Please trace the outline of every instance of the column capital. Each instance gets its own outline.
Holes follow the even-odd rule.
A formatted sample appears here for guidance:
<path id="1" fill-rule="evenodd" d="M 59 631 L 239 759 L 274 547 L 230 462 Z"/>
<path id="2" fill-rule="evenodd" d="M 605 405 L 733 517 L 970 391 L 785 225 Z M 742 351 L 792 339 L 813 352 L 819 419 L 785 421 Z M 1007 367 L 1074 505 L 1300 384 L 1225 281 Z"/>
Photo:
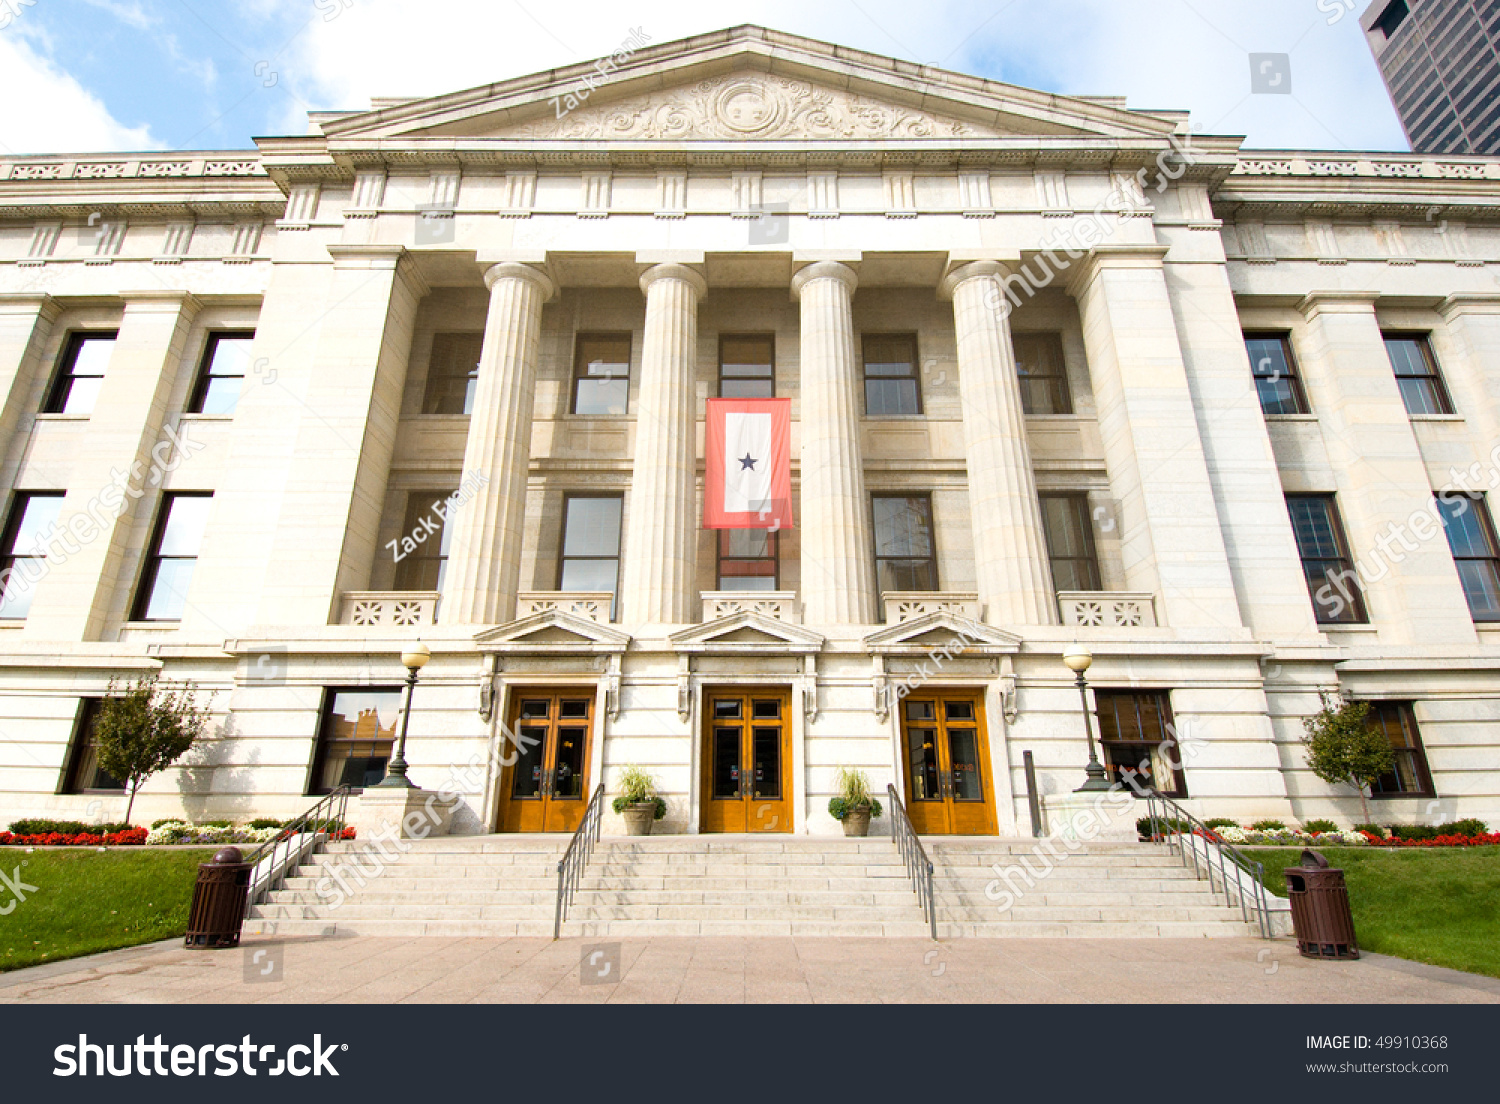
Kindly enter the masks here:
<path id="1" fill-rule="evenodd" d="M 429 293 L 430 287 L 417 269 L 412 252 L 402 245 L 394 244 L 352 244 L 334 243 L 326 247 L 334 262 L 334 269 L 342 270 L 394 271 L 409 284 L 416 297 L 420 298 Z"/>
<path id="2" fill-rule="evenodd" d="M 1108 269 L 1153 269 L 1160 270 L 1163 266 L 1170 247 L 1157 244 L 1127 244 L 1123 245 L 1102 245 L 1091 249 L 1086 256 L 1072 262 L 1072 272 L 1066 284 L 1065 291 L 1075 297 L 1091 283 L 1099 272 Z"/>
<path id="3" fill-rule="evenodd" d="M 696 300 L 700 301 L 707 294 L 708 286 L 703 275 L 694 268 L 682 263 L 661 263 L 651 267 L 639 276 L 639 285 L 643 294 L 648 294 L 651 286 L 660 280 L 673 280 L 688 284 L 695 293 Z"/>
<path id="4" fill-rule="evenodd" d="M 969 280 L 983 278 L 1003 279 L 1011 273 L 1011 268 L 995 260 L 980 260 L 962 264 L 951 269 L 941 280 L 938 286 L 938 294 L 941 299 L 951 300 L 958 287 Z"/>
<path id="5" fill-rule="evenodd" d="M 202 305 L 202 301 L 186 290 L 147 289 L 143 290 L 128 290 L 120 292 L 120 297 L 124 302 L 126 312 L 138 314 L 161 314 L 184 315 L 190 318 L 195 317 Z"/>
<path id="6" fill-rule="evenodd" d="M 794 297 L 800 297 L 802 290 L 807 284 L 817 280 L 832 279 L 844 284 L 851 296 L 858 286 L 858 276 L 854 269 L 847 265 L 836 261 L 820 261 L 808 265 L 795 273 L 791 282 L 791 290 Z"/>
<path id="7" fill-rule="evenodd" d="M 1490 315 L 1500 314 L 1500 293 L 1484 293 L 1454 293 L 1442 300 L 1437 309 L 1448 322 L 1459 316 L 1471 314 Z"/>
<path id="8" fill-rule="evenodd" d="M 1351 314 L 1366 315 L 1373 314 L 1376 302 L 1381 296 L 1379 292 L 1352 290 L 1327 290 L 1308 293 L 1296 306 L 1309 322 L 1324 314 Z"/>
<path id="9" fill-rule="evenodd" d="M 19 292 L 0 293 L 0 315 L 38 315 L 50 322 L 55 320 L 63 309 L 57 298 L 47 293 Z"/>
<path id="10" fill-rule="evenodd" d="M 502 280 L 523 280 L 533 283 L 541 290 L 544 301 L 552 298 L 556 291 L 556 286 L 553 280 L 539 268 L 529 264 L 508 261 L 492 265 L 485 270 L 483 277 L 486 288 L 492 291 L 497 283 Z"/>

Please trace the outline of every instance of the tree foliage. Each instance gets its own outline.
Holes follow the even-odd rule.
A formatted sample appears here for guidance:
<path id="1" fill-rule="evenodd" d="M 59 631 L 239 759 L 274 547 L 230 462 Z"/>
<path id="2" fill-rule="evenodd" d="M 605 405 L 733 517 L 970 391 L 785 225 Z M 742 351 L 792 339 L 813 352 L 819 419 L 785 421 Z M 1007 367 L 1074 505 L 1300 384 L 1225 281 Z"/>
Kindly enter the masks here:
<path id="1" fill-rule="evenodd" d="M 1331 784 L 1346 783 L 1354 786 L 1359 793 L 1366 823 L 1370 820 L 1367 798 L 1368 787 L 1394 767 L 1394 753 L 1387 737 L 1369 724 L 1369 703 L 1351 701 L 1326 693 L 1321 695 L 1322 707 L 1319 712 L 1305 719 L 1303 743 L 1309 768 L 1321 779 Z"/>
<path id="2" fill-rule="evenodd" d="M 208 726 L 209 706 L 196 703 L 196 687 L 189 682 L 177 687 L 159 686 L 157 673 L 152 672 L 120 687 L 111 679 L 108 696 L 101 702 L 95 729 L 99 764 L 105 771 L 126 783 L 129 793 L 126 816 L 128 823 L 136 794 L 146 780 L 174 763 L 202 737 Z"/>

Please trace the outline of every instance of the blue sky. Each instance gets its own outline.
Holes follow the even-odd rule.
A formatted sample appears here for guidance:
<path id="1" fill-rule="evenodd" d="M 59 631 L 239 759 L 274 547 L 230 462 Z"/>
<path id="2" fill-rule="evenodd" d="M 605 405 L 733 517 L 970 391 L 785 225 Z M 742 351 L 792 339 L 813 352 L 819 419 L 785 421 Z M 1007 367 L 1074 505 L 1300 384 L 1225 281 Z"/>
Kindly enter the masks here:
<path id="1" fill-rule="evenodd" d="M 1188 109 L 1201 130 L 1246 135 L 1248 145 L 1264 148 L 1405 149 L 1404 140 L 1357 21 L 1368 0 L 996 0 L 986 3 L 928 0 L 919 7 L 908 0 L 767 0 L 720 6 L 686 2 L 493 0 L 249 0 L 9 0 L 16 13 L 0 21 L 0 152 L 22 153 L 79 150 L 247 148 L 254 136 L 302 132 L 308 110 L 365 108 L 371 96 L 437 94 L 603 56 L 639 26 L 654 44 L 746 21 L 889 55 L 1061 93 L 1125 95 L 1134 107 Z M 1288 54 L 1291 94 L 1252 94 L 1250 53 Z"/>

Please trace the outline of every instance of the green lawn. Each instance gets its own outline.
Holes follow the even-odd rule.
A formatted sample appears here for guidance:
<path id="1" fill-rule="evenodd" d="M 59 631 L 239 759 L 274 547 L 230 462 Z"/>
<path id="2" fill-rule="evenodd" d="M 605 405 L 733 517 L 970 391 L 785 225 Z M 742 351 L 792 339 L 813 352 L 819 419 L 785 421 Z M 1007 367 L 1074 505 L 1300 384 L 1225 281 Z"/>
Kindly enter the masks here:
<path id="1" fill-rule="evenodd" d="M 25 892 L 26 900 L 0 919 L 0 972 L 181 935 L 185 932 L 197 865 L 211 858 L 215 849 L 171 849 L 119 848 L 103 852 L 82 848 L 36 850 L 28 854 L 20 847 L 0 847 L 0 871 L 12 881 L 18 868 L 21 881 L 37 889 Z M 0 886 L 0 909 L 13 902 L 10 890 Z"/>
<path id="2" fill-rule="evenodd" d="M 1319 848 L 1331 864 L 1345 871 L 1360 949 L 1500 978 L 1500 847 L 1433 849 Z M 1250 849 L 1244 853 L 1266 864 L 1266 884 L 1279 895 L 1286 896 L 1285 867 L 1300 865 L 1301 849 Z"/>

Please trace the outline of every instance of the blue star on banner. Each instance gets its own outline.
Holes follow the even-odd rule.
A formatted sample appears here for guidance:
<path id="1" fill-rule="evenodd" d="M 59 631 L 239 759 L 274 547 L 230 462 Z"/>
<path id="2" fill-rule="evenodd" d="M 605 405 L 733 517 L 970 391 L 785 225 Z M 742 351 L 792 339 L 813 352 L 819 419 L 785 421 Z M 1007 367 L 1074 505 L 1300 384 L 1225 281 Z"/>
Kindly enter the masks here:
<path id="1" fill-rule="evenodd" d="M 754 459 L 747 452 L 746 456 L 739 460 L 743 470 L 748 469 L 753 471 L 758 460 Z"/>

